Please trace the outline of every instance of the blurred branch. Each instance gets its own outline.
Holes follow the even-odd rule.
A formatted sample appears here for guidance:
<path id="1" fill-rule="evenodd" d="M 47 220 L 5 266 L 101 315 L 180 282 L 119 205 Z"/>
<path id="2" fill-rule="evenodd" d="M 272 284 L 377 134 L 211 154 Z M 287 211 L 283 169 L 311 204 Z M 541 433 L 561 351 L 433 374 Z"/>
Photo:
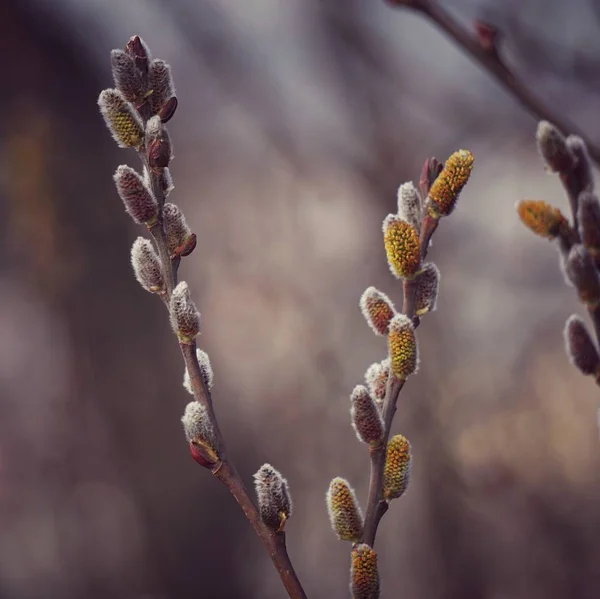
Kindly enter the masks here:
<path id="1" fill-rule="evenodd" d="M 547 170 L 558 174 L 570 203 L 573 227 L 557 208 L 545 202 L 536 200 L 521 200 L 517 205 L 517 213 L 525 226 L 541 237 L 557 241 L 560 254 L 561 267 L 567 284 L 575 288 L 579 300 L 587 310 L 594 327 L 595 341 L 582 318 L 574 314 L 567 320 L 564 331 L 566 352 L 572 364 L 578 368 L 582 374 L 593 377 L 600 387 L 600 355 L 597 348 L 600 341 L 600 253 L 600 201 L 595 193 L 591 168 L 584 142 L 577 136 L 564 137 L 554 125 L 540 122 L 537 133 L 537 144 Z"/>
<path id="2" fill-rule="evenodd" d="M 580 136 L 586 143 L 590 156 L 596 163 L 600 165 L 600 146 L 592 142 L 586 134 L 568 120 L 556 114 L 535 96 L 528 87 L 526 83 L 518 79 L 499 54 L 497 44 L 499 31 L 487 23 L 475 22 L 475 36 L 458 23 L 447 10 L 441 7 L 436 0 L 386 0 L 390 4 L 397 7 L 403 6 L 420 13 L 432 21 L 449 37 L 481 65 L 532 114 L 539 119 L 549 121 L 563 131 Z"/>

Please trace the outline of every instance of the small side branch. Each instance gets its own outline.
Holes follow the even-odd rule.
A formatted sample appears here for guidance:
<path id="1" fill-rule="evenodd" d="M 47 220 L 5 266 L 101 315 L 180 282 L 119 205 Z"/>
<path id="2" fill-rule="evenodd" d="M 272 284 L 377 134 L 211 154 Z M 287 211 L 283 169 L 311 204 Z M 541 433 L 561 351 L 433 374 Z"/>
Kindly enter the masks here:
<path id="1" fill-rule="evenodd" d="M 499 54 L 496 41 L 497 37 L 497 31 L 486 24 L 476 28 L 476 35 L 467 30 L 444 8 L 435 0 L 387 0 L 390 5 L 406 7 L 422 14 L 434 23 L 450 38 L 485 69 L 533 115 L 540 119 L 551 122 L 563 131 L 568 131 L 581 137 L 586 143 L 590 156 L 596 163 L 600 165 L 600 146 L 593 143 L 585 133 L 566 119 L 555 113 L 536 97 L 525 83 L 516 76 Z"/>

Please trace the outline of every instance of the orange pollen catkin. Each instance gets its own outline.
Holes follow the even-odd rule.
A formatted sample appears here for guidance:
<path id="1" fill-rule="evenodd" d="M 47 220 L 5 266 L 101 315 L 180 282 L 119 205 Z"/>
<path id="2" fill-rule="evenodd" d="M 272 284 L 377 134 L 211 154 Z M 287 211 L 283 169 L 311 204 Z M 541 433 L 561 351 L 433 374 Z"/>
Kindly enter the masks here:
<path id="1" fill-rule="evenodd" d="M 541 200 L 521 200 L 516 207 L 519 216 L 524 225 L 537 235 L 550 239 L 554 239 L 558 234 L 562 225 L 566 224 L 566 220 L 559 209 Z"/>
<path id="2" fill-rule="evenodd" d="M 392 372 L 399 380 L 406 380 L 409 375 L 416 373 L 418 366 L 418 351 L 414 327 L 412 322 L 408 317 L 403 314 L 397 314 L 390 323 L 390 328 L 388 338 L 388 346 Z"/>
<path id="3" fill-rule="evenodd" d="M 348 482 L 344 478 L 337 477 L 332 480 L 326 497 L 329 515 L 332 528 L 340 540 L 356 542 L 361 538 L 363 531 L 363 520 L 359 505 L 354 491 Z"/>
<path id="4" fill-rule="evenodd" d="M 399 434 L 393 437 L 389 441 L 386 454 L 386 461 L 384 471 L 384 496 L 386 500 L 397 498 L 403 495 L 407 488 L 410 481 L 411 468 L 412 464 L 412 456 L 410 442 L 403 435 Z"/>
<path id="5" fill-rule="evenodd" d="M 414 226 L 397 215 L 389 214 L 383 222 L 384 243 L 389 266 L 392 274 L 398 278 L 413 278 L 421 266 L 421 255 L 419 237 L 418 233 Z"/>
<path id="6" fill-rule="evenodd" d="M 368 545 L 363 543 L 357 545 L 352 549 L 351 556 L 351 592 L 353 599 L 378 599 L 380 592 L 380 585 L 377 560 L 377 553 Z"/>
<path id="7" fill-rule="evenodd" d="M 472 171 L 474 160 L 473 154 L 467 150 L 459 150 L 451 155 L 447 160 L 443 169 L 432 185 L 429 192 L 429 210 L 430 216 L 434 217 L 447 216 L 454 210 L 459 194 L 467 182 Z"/>
<path id="8" fill-rule="evenodd" d="M 368 287 L 362 295 L 360 301 L 360 308 L 367 322 L 376 335 L 382 336 L 387 335 L 390 321 L 396 313 L 393 305 L 388 296 L 378 290 L 374 287 Z"/>

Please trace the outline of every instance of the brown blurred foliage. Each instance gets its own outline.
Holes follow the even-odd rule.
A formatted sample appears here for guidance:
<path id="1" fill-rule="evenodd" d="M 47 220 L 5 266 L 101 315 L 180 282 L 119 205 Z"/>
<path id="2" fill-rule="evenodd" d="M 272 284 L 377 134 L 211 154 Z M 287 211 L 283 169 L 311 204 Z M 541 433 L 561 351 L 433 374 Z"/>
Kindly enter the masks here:
<path id="1" fill-rule="evenodd" d="M 172 63 L 180 104 L 170 128 L 175 148 L 173 200 L 180 204 L 198 237 L 197 251 L 181 267 L 204 317 L 201 347 L 209 352 L 214 369 L 216 411 L 244 479 L 268 460 L 288 479 L 296 508 L 287 528 L 289 552 L 310 597 L 347 597 L 349 550 L 330 530 L 323 498 L 331 477 L 348 478 L 364 499 L 368 480 L 368 457 L 350 427 L 349 394 L 371 362 L 384 358 L 385 342 L 372 336 L 357 307 L 364 288 L 375 284 L 400 304 L 400 288 L 387 271 L 380 228 L 386 213 L 395 211 L 395 187 L 418 176 L 423 159 L 467 147 L 476 155 L 475 172 L 455 212 L 436 234 L 430 256 L 442 270 L 439 311 L 427 316 L 418 331 L 422 368 L 402 393 L 394 428 L 412 440 L 414 459 L 412 488 L 386 515 L 378 537 L 383 596 L 510 599 L 597 598 L 600 594 L 600 493 L 596 388 L 569 365 L 562 345 L 562 323 L 578 304 L 558 271 L 555 250 L 524 232 L 512 210 L 517 198 L 535 196 L 565 206 L 558 182 L 544 174 L 534 144 L 535 123 L 429 26 L 413 16 L 367 1 L 288 3 L 262 0 L 250 9 L 237 2 L 79 3 L 65 1 L 48 4 L 22 1 L 0 3 L 0 39 L 4 93 L 0 95 L 2 248 L 0 291 L 0 598 L 54 598 L 282 597 L 281 582 L 228 492 L 190 459 L 179 421 L 188 397 L 181 385 L 183 367 L 162 305 L 136 285 L 129 264 L 129 247 L 139 231 L 127 220 L 110 178 L 119 163 L 137 165 L 133 154 L 115 148 L 95 106 L 99 90 L 109 86 L 108 53 L 135 32 L 143 36 L 156 55 Z M 537 59 L 538 91 L 558 89 L 563 71 L 550 74 Z M 583 117 L 593 100 L 577 87 L 577 98 L 559 97 L 559 108 L 577 107 Z M 586 74 L 580 47 L 564 47 L 559 62 L 564 71 L 568 53 Z M 513 56 L 527 56 L 521 37 L 514 35 Z M 543 39 L 532 35 L 538 57 Z"/>

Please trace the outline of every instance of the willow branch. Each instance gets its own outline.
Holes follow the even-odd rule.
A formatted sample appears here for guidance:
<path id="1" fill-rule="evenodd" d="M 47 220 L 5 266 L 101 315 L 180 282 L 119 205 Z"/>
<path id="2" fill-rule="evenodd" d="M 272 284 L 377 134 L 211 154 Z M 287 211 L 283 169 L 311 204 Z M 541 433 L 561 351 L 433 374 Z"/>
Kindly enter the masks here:
<path id="1" fill-rule="evenodd" d="M 379 524 L 389 507 L 388 501 L 383 498 L 383 475 L 386 458 L 386 454 L 392 423 L 396 412 L 398 397 L 406 382 L 395 377 L 391 372 L 387 384 L 382 413 L 384 425 L 384 434 L 380 444 L 374 447 L 370 447 L 370 473 L 369 490 L 363 532 L 363 541 L 373 548 Z M 420 192 L 425 203 L 431 186 L 443 167 L 434 157 L 425 161 L 419 181 Z M 415 329 L 420 325 L 420 319 L 415 315 L 416 279 L 403 279 L 403 314 L 412 319 Z M 426 213 L 423 219 L 420 232 L 420 245 L 422 262 L 426 259 L 431 240 L 439 224 L 439 218 L 435 218 Z"/>
<path id="2" fill-rule="evenodd" d="M 166 195 L 163 189 L 158 176 L 150 167 L 147 154 L 143 146 L 138 153 L 140 159 L 146 172 L 148 173 L 151 190 L 158 203 L 159 208 L 157 221 L 153 226 L 149 227 L 149 231 L 156 245 L 158 254 L 163 270 L 163 274 L 165 281 L 166 291 L 165 298 L 167 306 L 173 290 L 177 283 L 177 274 L 173 267 L 172 261 L 169 254 L 165 233 L 163 225 L 162 210 L 166 200 Z"/>
<path id="3" fill-rule="evenodd" d="M 287 552 L 284 532 L 274 532 L 263 523 L 258 510 L 234 465 L 228 458 L 225 441 L 219 427 L 210 392 L 202 375 L 196 352 L 196 342 L 188 343 L 180 342 L 180 348 L 190 380 L 190 384 L 196 401 L 204 406 L 212 423 L 218 448 L 219 461 L 211 473 L 228 488 L 266 548 L 288 594 L 291 599 L 306 599 L 306 595 L 296 574 Z M 166 293 L 164 299 L 167 304 L 177 283 L 180 257 L 171 258 L 163 225 L 162 210 L 166 199 L 159 173 L 150 168 L 148 156 L 142 149 L 139 153 L 143 164 L 149 175 L 151 188 L 160 208 L 157 223 L 149 229 L 156 245 L 166 284 Z"/>
<path id="4" fill-rule="evenodd" d="M 505 89 L 511 93 L 526 110 L 539 119 L 549 121 L 563 131 L 578 135 L 586 142 L 591 158 L 600 165 L 600 146 L 592 142 L 586 134 L 567 119 L 554 112 L 536 97 L 525 83 L 517 77 L 499 54 L 496 42 L 497 31 L 488 26 L 479 32 L 479 36 L 474 35 L 463 27 L 452 15 L 435 0 L 387 0 L 392 6 L 403 6 L 420 13 L 428 18 L 497 80 Z M 487 32 L 487 36 L 483 35 L 483 31 Z"/>
<path id="5" fill-rule="evenodd" d="M 196 400 L 206 407 L 214 427 L 215 438 L 218 449 L 219 461 L 212 470 L 213 475 L 218 479 L 228 488 L 266 548 L 290 598 L 295 599 L 306 599 L 306 595 L 292 565 L 287 550 L 285 540 L 285 532 L 276 532 L 267 527 L 262 521 L 259 513 L 248 491 L 234 465 L 228 457 L 225 441 L 219 428 L 213 405 L 211 394 L 207 387 L 197 359 L 195 342 L 179 344 L 190 379 L 190 384 Z"/>

